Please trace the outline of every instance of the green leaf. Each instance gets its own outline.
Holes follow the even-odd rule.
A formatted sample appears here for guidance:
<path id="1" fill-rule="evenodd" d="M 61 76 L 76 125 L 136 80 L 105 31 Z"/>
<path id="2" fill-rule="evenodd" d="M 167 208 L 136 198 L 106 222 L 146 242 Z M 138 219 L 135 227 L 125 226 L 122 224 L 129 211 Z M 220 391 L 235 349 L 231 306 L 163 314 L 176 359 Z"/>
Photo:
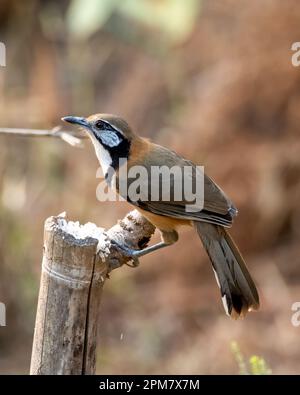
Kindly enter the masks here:
<path id="1" fill-rule="evenodd" d="M 194 26 L 198 13 L 200 7 L 201 1 L 197 0 L 123 0 L 120 10 L 126 15 L 139 21 L 150 27 L 156 28 L 161 30 L 168 34 L 170 39 L 174 41 L 178 41 L 183 39 L 190 33 Z"/>
<path id="2" fill-rule="evenodd" d="M 106 22 L 109 18 L 113 12 L 120 4 L 120 0 L 72 0 L 68 10 L 67 17 L 67 24 L 69 32 L 75 37 L 83 39 L 88 38 L 92 34 L 101 28 Z"/>
<path id="3" fill-rule="evenodd" d="M 136 20 L 141 23 L 164 33 L 167 35 L 170 41 L 179 41 L 185 38 L 193 29 L 198 13 L 201 4 L 201 0 L 88 0 L 72 0 L 67 15 L 67 24 L 69 32 L 74 36 L 78 38 L 85 39 L 98 30 L 103 27 L 113 13 L 118 12 L 126 18 Z"/>
<path id="4" fill-rule="evenodd" d="M 261 357 L 254 355 L 250 357 L 248 363 L 246 363 L 243 355 L 240 350 L 238 343 L 236 341 L 232 341 L 230 345 L 231 349 L 232 352 L 239 367 L 239 374 L 244 375 L 268 375 L 272 374 L 272 371 L 268 366 L 264 359 Z"/>

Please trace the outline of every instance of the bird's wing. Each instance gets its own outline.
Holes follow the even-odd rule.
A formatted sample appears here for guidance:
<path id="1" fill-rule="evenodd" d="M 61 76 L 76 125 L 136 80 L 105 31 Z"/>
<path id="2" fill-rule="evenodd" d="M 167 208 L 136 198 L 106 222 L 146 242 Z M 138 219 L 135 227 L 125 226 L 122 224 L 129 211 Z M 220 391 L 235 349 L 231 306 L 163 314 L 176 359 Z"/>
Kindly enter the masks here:
<path id="1" fill-rule="evenodd" d="M 203 178 L 202 189 L 204 184 L 203 200 L 199 204 L 186 199 L 183 185 L 182 178 L 175 176 L 169 177 L 171 197 L 167 201 L 161 198 L 154 200 L 150 193 L 151 189 L 150 185 L 158 185 L 160 191 L 165 181 L 161 178 L 157 179 L 149 178 L 144 178 L 139 180 L 148 191 L 148 195 L 143 195 L 142 198 L 133 199 L 129 196 L 124 197 L 132 204 L 142 209 L 153 213 L 159 215 L 187 220 L 202 221 L 229 227 L 232 223 L 233 218 L 238 212 L 231 201 L 219 187 L 215 184 L 213 180 L 204 174 Z M 147 155 L 147 161 L 143 160 L 142 164 L 148 169 L 157 166 L 162 162 L 165 166 L 170 169 L 175 166 L 179 166 L 180 168 L 189 167 L 188 173 L 194 189 L 198 173 L 195 165 L 191 162 L 181 157 L 174 152 L 155 144 L 155 152 L 151 155 Z M 174 189 L 182 191 L 180 200 L 174 198 Z M 128 177 L 128 186 L 136 179 Z M 193 211 L 190 210 L 190 204 L 193 204 Z M 139 163 L 134 164 L 139 166 Z"/>

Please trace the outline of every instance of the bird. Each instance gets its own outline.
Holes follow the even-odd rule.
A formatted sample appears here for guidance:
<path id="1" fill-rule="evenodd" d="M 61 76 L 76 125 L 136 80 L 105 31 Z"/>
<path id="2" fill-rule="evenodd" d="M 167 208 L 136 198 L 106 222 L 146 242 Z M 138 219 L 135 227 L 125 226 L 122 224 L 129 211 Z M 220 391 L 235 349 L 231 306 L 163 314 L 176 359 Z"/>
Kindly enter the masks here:
<path id="1" fill-rule="evenodd" d="M 131 169 L 143 167 L 150 173 L 150 169 L 159 167 L 183 169 L 188 166 L 193 170 L 191 178 L 195 183 L 197 166 L 192 162 L 182 157 L 172 150 L 152 142 L 134 132 L 127 122 L 119 116 L 108 114 L 95 114 L 86 118 L 79 116 L 66 116 L 61 120 L 83 128 L 90 138 L 107 183 L 110 187 L 114 187 L 119 194 L 131 204 L 151 223 L 161 232 L 161 242 L 140 250 L 136 250 L 113 241 L 117 248 L 121 249 L 124 254 L 132 259 L 135 266 L 139 263 L 138 258 L 173 244 L 179 239 L 178 229 L 183 226 L 189 226 L 195 229 L 209 257 L 219 287 L 224 308 L 227 315 L 234 319 L 243 318 L 248 311 L 259 310 L 259 297 L 257 289 L 240 251 L 226 229 L 231 226 L 238 211 L 234 204 L 225 193 L 209 176 L 204 173 L 203 178 L 203 200 L 202 205 L 191 210 L 186 209 L 188 203 L 184 195 L 180 200 L 172 198 L 168 200 L 162 199 L 160 195 L 154 199 L 149 194 L 143 199 L 139 197 L 134 199 L 128 192 L 130 186 L 138 178 L 129 176 L 127 189 L 121 188 L 123 179 L 121 175 L 124 161 L 126 165 L 125 175 L 129 175 Z M 170 189 L 174 192 L 176 185 L 177 177 L 169 178 Z M 143 184 L 155 183 L 148 176 Z M 179 179 L 179 189 L 182 188 L 183 179 Z M 163 186 L 155 184 L 157 188 Z"/>

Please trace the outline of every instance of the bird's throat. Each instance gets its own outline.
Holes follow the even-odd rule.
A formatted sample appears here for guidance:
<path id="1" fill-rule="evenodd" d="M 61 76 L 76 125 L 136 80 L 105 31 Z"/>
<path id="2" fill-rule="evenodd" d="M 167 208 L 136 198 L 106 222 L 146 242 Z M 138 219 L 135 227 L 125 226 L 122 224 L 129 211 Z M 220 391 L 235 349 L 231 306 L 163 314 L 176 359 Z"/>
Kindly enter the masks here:
<path id="1" fill-rule="evenodd" d="M 113 161 L 109 151 L 102 146 L 96 139 L 95 137 L 91 139 L 94 146 L 96 155 L 100 165 L 102 169 L 103 174 L 106 178 L 106 176 L 110 167 L 112 167 Z"/>
<path id="2" fill-rule="evenodd" d="M 120 139 L 119 145 L 113 146 L 105 145 L 103 141 L 99 137 L 99 139 L 94 135 L 90 134 L 91 139 L 95 149 L 96 155 L 101 166 L 104 176 L 107 176 L 110 168 L 112 168 L 116 171 L 118 170 L 120 163 L 124 163 L 129 157 L 130 143 L 127 139 Z"/>
<path id="3" fill-rule="evenodd" d="M 96 154 L 104 175 L 106 177 L 108 173 L 109 168 L 111 168 L 113 163 L 111 156 L 108 150 L 107 150 L 103 147 L 100 145 L 98 145 L 96 149 Z"/>

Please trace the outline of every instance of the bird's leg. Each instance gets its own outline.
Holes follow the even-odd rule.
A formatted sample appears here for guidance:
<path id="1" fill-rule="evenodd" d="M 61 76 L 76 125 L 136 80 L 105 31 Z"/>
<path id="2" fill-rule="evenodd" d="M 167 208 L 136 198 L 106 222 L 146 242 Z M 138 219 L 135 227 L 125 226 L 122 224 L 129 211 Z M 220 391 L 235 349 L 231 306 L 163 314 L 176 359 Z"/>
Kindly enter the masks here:
<path id="1" fill-rule="evenodd" d="M 175 243 L 178 239 L 178 234 L 175 230 L 173 231 L 161 231 L 161 235 L 162 241 L 152 246 L 147 247 L 141 250 L 136 250 L 129 247 L 125 245 L 123 245 L 119 243 L 114 240 L 111 240 L 112 244 L 113 244 L 126 256 L 132 258 L 133 262 L 133 267 L 135 267 L 139 265 L 139 263 L 138 258 L 139 258 L 153 252 L 171 245 Z"/>

